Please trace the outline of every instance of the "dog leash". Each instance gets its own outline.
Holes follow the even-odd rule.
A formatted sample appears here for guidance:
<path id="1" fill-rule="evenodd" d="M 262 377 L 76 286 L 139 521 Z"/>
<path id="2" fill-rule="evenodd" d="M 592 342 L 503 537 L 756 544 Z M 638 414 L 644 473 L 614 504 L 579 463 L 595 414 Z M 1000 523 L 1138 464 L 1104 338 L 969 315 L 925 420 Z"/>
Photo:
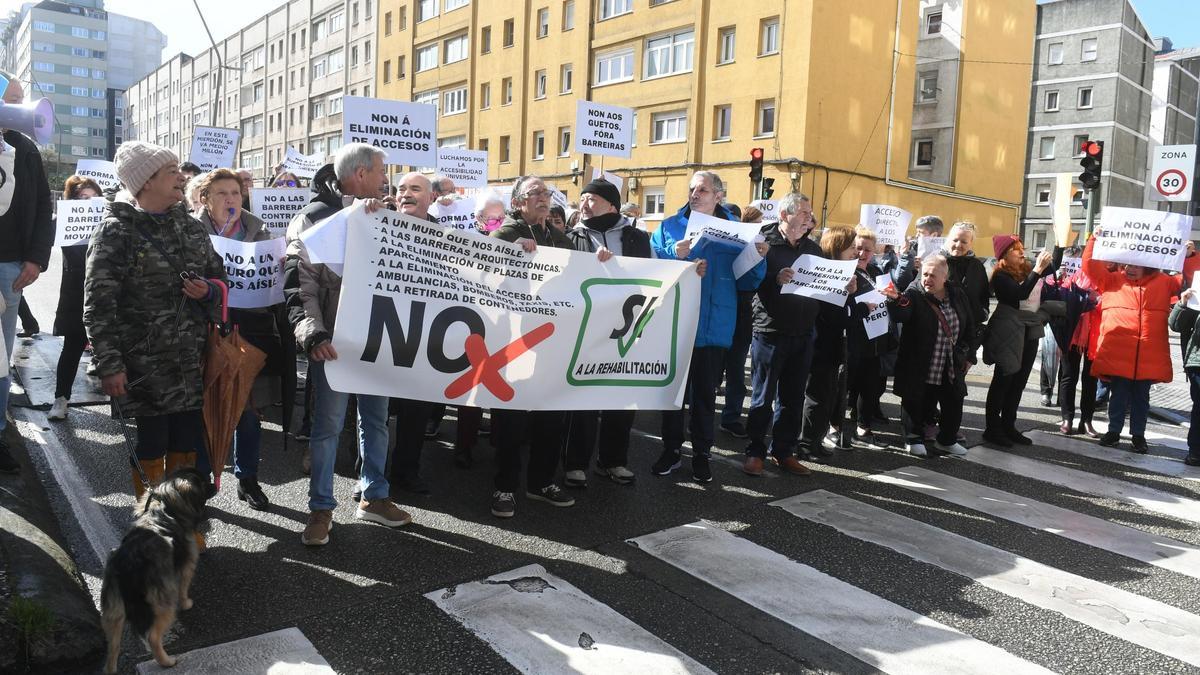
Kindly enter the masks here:
<path id="1" fill-rule="evenodd" d="M 137 473 L 145 490 L 150 491 L 152 487 L 148 477 L 141 465 L 136 453 L 136 449 L 129 435 L 125 416 L 118 397 L 112 397 L 111 400 L 117 411 L 120 421 L 120 425 L 128 453 L 128 459 L 131 466 Z"/>

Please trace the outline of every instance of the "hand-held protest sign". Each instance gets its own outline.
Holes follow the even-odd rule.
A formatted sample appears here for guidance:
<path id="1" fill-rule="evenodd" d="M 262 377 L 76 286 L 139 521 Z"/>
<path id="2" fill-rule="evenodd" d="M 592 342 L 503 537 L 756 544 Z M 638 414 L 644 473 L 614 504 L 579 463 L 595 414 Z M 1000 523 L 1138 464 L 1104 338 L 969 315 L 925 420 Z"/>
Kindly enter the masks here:
<path id="1" fill-rule="evenodd" d="M 736 221 L 729 221 L 693 211 L 689 218 L 688 226 L 685 232 L 685 238 L 693 240 L 692 247 L 693 251 L 700 251 L 707 240 L 727 242 L 741 246 L 741 251 L 733 263 L 734 276 L 739 278 L 755 266 L 762 260 L 753 242 L 762 240 L 760 231 L 762 226 L 757 223 L 743 223 Z"/>
<path id="2" fill-rule="evenodd" d="M 88 244 L 92 236 L 102 221 L 107 211 L 108 201 L 101 197 L 81 200 L 61 200 L 57 202 L 57 219 L 54 246 L 63 247 Z"/>
<path id="3" fill-rule="evenodd" d="M 1135 265 L 1178 272 L 1182 270 L 1186 251 L 1186 244 L 1193 226 L 1193 218 L 1184 214 L 1108 206 L 1101 212 L 1101 228 L 1097 235 L 1092 254 L 1096 260 Z"/>
<path id="4" fill-rule="evenodd" d="M 343 135 L 345 143 L 366 143 L 387 152 L 386 164 L 434 167 L 437 163 L 436 131 L 437 107 L 432 105 L 352 96 L 344 96 L 343 101 Z"/>
<path id="5" fill-rule="evenodd" d="M 758 209 L 762 214 L 762 223 L 778 222 L 780 218 L 777 201 L 769 199 L 759 199 L 751 202 L 750 206 Z"/>
<path id="6" fill-rule="evenodd" d="M 115 163 L 105 160 L 81 159 L 77 162 L 76 175 L 94 180 L 103 190 L 113 187 L 120 188 L 121 184 L 116 172 Z"/>
<path id="7" fill-rule="evenodd" d="M 633 139 L 634 109 L 578 100 L 577 105 L 575 136 L 575 151 L 595 155 L 630 158 Z"/>
<path id="8" fill-rule="evenodd" d="M 283 302 L 283 266 L 286 244 L 285 239 L 277 238 L 255 242 L 244 242 L 215 235 L 209 235 L 213 247 L 224 263 L 229 287 L 229 306 L 233 308 L 257 308 L 266 307 Z"/>
<path id="9" fill-rule="evenodd" d="M 1075 186 L 1074 185 L 1075 173 L 1059 173 L 1056 177 L 1056 181 L 1054 191 L 1052 216 L 1053 228 L 1057 245 L 1063 247 L 1068 246 L 1073 228 L 1071 217 Z"/>
<path id="10" fill-rule="evenodd" d="M 1151 150 L 1152 160 L 1147 190 L 1151 201 L 1162 202 L 1190 201 L 1192 195 L 1196 152 L 1196 144 L 1184 145 L 1159 146 Z"/>
<path id="11" fill-rule="evenodd" d="M 1187 307 L 1197 310 L 1200 310 L 1200 271 L 1195 271 L 1193 275 L 1190 288 L 1195 289 L 1197 292 L 1189 297 L 1186 303 Z"/>
<path id="12" fill-rule="evenodd" d="M 890 274 L 885 273 L 876 277 L 873 284 L 876 290 L 881 292 L 890 287 L 894 290 L 900 290 L 895 288 L 895 284 Z"/>
<path id="13" fill-rule="evenodd" d="M 900 248 L 904 246 L 906 234 L 912 219 L 912 213 L 894 206 L 878 204 L 863 204 L 860 208 L 860 216 L 859 223 L 875 232 L 877 241 L 881 244 Z"/>
<path id="14" fill-rule="evenodd" d="M 864 328 L 866 335 L 869 340 L 875 339 L 887 333 L 890 327 L 890 315 L 886 303 L 880 303 L 868 316 L 863 319 Z"/>
<path id="15" fill-rule="evenodd" d="M 473 187 L 484 188 L 488 187 L 488 151 L 444 147 L 437 150 L 437 171 L 451 179 L 458 188 L 469 188 Z"/>
<path id="16" fill-rule="evenodd" d="M 202 126 L 195 126 L 192 144 L 189 157 L 191 162 L 196 164 L 204 171 L 208 171 L 218 168 L 233 168 L 234 161 L 237 151 L 240 134 L 239 130 Z"/>
<path id="17" fill-rule="evenodd" d="M 447 205 L 443 205 L 440 201 L 436 201 L 429 209 L 429 215 L 437 220 L 440 225 L 462 230 L 476 230 L 475 212 L 476 208 L 476 200 L 472 198 L 463 198 L 452 201 Z"/>
<path id="18" fill-rule="evenodd" d="M 1082 258 L 1078 257 L 1064 257 L 1061 262 L 1059 269 L 1062 278 L 1067 279 L 1071 278 L 1074 274 L 1080 270 L 1082 266 Z"/>
<path id="19" fill-rule="evenodd" d="M 591 180 L 594 181 L 601 178 L 613 184 L 624 199 L 625 191 L 624 186 L 625 182 L 623 177 L 611 172 L 602 170 L 600 167 L 591 167 Z"/>
<path id="20" fill-rule="evenodd" d="M 532 254 L 504 241 L 455 230 L 384 209 L 370 214 L 352 206 L 347 219 L 344 275 L 333 344 L 340 357 L 324 366 L 331 387 L 337 391 L 519 410 L 678 409 L 681 405 L 696 328 L 700 280 L 692 263 L 619 257 L 600 264 L 594 254 L 542 247 Z"/>
<path id="21" fill-rule="evenodd" d="M 283 236 L 289 224 L 296 214 L 307 206 L 311 196 L 309 190 L 304 188 L 255 188 L 251 193 L 251 212 L 263 221 L 273 237 Z"/>
<path id="22" fill-rule="evenodd" d="M 918 240 L 917 259 L 923 259 L 928 256 L 940 253 L 945 249 L 946 237 L 936 237 L 920 236 Z"/>
<path id="23" fill-rule="evenodd" d="M 838 261 L 831 260 L 815 255 L 805 254 L 798 257 L 791 267 L 796 271 L 793 279 L 782 288 L 781 292 L 798 294 L 837 306 L 845 306 L 849 294 L 845 289 L 854 275 L 857 264 L 856 260 Z"/>
<path id="24" fill-rule="evenodd" d="M 282 170 L 292 174 L 299 178 L 312 178 L 325 162 L 325 153 L 318 153 L 311 155 L 304 155 L 292 147 L 288 145 Z"/>

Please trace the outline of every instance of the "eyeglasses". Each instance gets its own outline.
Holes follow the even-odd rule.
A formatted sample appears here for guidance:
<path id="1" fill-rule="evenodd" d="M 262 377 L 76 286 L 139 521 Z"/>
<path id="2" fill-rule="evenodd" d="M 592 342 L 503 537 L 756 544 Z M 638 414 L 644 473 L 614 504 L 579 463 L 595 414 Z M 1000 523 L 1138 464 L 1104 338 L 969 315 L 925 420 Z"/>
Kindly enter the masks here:
<path id="1" fill-rule="evenodd" d="M 277 181 L 275 185 L 278 187 L 297 187 L 297 181 L 293 180 L 285 180 L 283 181 Z"/>
<path id="2" fill-rule="evenodd" d="M 543 198 L 547 197 L 551 195 L 550 191 L 542 189 L 536 189 L 525 193 L 523 197 L 527 199 L 532 198 Z"/>

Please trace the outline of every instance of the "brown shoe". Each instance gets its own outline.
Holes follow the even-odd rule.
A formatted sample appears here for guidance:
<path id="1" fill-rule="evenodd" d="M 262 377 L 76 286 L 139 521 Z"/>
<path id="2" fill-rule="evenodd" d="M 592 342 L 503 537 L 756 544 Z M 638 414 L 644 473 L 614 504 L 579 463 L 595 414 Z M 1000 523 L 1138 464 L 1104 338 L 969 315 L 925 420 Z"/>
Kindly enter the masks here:
<path id="1" fill-rule="evenodd" d="M 747 457 L 743 465 L 743 472 L 752 476 L 760 476 L 763 474 L 764 466 L 764 462 L 762 458 L 756 457 Z"/>
<path id="2" fill-rule="evenodd" d="M 399 508 L 389 499 L 385 498 L 372 501 L 362 500 L 354 515 L 358 519 L 378 523 L 390 527 L 399 527 L 409 524 L 412 520 L 410 514 Z"/>
<path id="3" fill-rule="evenodd" d="M 329 533 L 332 527 L 333 514 L 332 510 L 317 510 L 310 513 L 306 527 L 302 535 L 302 543 L 307 546 L 321 546 L 327 544 L 329 540 Z"/>
<path id="4" fill-rule="evenodd" d="M 792 455 L 782 459 L 772 457 L 772 461 L 782 470 L 790 474 L 805 476 L 811 474 L 811 470 Z"/>

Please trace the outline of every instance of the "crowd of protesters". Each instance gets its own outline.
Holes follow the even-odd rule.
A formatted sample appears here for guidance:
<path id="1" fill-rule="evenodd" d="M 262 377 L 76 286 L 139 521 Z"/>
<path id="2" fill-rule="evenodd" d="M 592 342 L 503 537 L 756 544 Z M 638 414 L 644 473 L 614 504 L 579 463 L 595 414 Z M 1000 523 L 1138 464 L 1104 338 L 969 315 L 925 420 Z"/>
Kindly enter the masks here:
<path id="1" fill-rule="evenodd" d="M 769 461 L 784 473 L 804 476 L 812 463 L 856 447 L 884 449 L 887 418 L 879 400 L 889 386 L 900 399 L 901 450 L 918 457 L 969 453 L 961 427 L 968 375 L 981 358 L 993 368 L 986 399 L 983 441 L 999 448 L 1033 443 L 1017 426 L 1019 406 L 1039 350 L 1054 352 L 1061 434 L 1082 434 L 1117 447 L 1128 419 L 1132 452 L 1147 452 L 1145 429 L 1151 384 L 1172 380 L 1168 329 L 1180 332 L 1193 401 L 1200 399 L 1200 346 L 1188 277 L 1096 260 L 1091 239 L 1082 250 L 1044 249 L 1031 262 L 1019 237 L 993 236 L 991 272 L 973 251 L 980 245 L 971 222 L 953 223 L 944 250 L 919 256 L 915 238 L 899 249 L 880 245 L 869 228 L 817 223 L 808 197 L 790 193 L 778 202 L 778 221 L 762 223 L 759 209 L 730 205 L 719 174 L 700 170 L 690 178 L 687 202 L 650 234 L 634 204 L 623 204 L 619 188 L 601 177 L 583 186 L 577 205 L 554 205 L 552 187 L 535 175 L 517 179 L 508 198 L 491 191 L 476 198 L 475 231 L 534 251 L 546 246 L 588 253 L 604 264 L 617 256 L 687 261 L 700 277 L 699 316 L 685 390 L 685 407 L 659 415 L 662 449 L 650 472 L 665 477 L 683 466 L 685 439 L 691 439 L 690 476 L 700 484 L 714 480 L 711 454 L 718 430 L 744 440 L 744 474 L 762 476 Z M 73 175 L 62 188 L 66 200 L 107 196 L 107 214 L 88 245 L 66 247 L 55 332 L 64 338 L 50 420 L 67 420 L 75 372 L 90 344 L 93 371 L 120 416 L 136 424 L 135 494 L 181 465 L 221 473 L 207 462 L 203 418 L 205 347 L 222 298 L 215 284 L 227 275 L 210 237 L 257 243 L 272 235 L 249 209 L 249 173 L 223 168 L 202 172 L 160 146 L 131 140 L 119 148 L 114 161 L 123 190 L 104 193 L 91 179 Z M 383 151 L 352 142 L 310 180 L 310 202 L 287 227 L 283 304 L 231 312 L 242 336 L 268 356 L 233 433 L 232 461 L 238 497 L 254 510 L 271 508 L 257 477 L 265 411 L 282 399 L 278 376 L 295 367 L 294 352 L 307 358 L 304 422 L 296 436 L 308 440 L 309 516 L 301 540 L 310 547 L 328 543 L 335 509 L 334 466 L 349 404 L 355 405 L 358 455 L 355 518 L 399 528 L 412 517 L 391 499 L 392 489 L 429 492 L 420 472 L 422 445 L 438 431 L 445 405 L 342 393 L 331 388 L 324 367 L 339 356 L 333 346 L 342 279 L 339 268 L 310 259 L 302 233 L 358 200 L 368 213 L 386 208 L 436 223 L 431 207 L 460 197 L 450 178 L 409 172 L 389 189 Z M 566 508 L 576 502 L 567 488 L 586 487 L 590 474 L 627 486 L 637 481 L 628 456 L 636 411 L 491 410 L 459 406 L 453 464 L 471 468 L 480 436 L 490 433 L 495 452 L 490 512 L 501 519 L 514 516 L 523 483 L 526 499 Z M 4 338 L 10 359 L 21 292 L 50 263 L 51 200 L 37 150 L 27 138 L 9 130 L 0 162 L 15 163 L 16 192 L 0 209 Z M 855 263 L 842 305 L 786 291 L 801 255 Z M 741 243 L 684 236 L 696 214 L 762 224 L 754 245 L 762 260 L 739 274 L 733 270 Z M 1093 425 L 1099 382 L 1108 388 L 1108 430 L 1101 436 Z M 1200 425 L 1194 407 L 1187 464 L 1200 465 Z M 915 222 L 918 235 L 942 236 L 945 224 L 928 214 Z M 886 304 L 888 330 L 868 334 L 863 320 Z M 268 186 L 301 187 L 303 180 L 280 170 Z M 1059 272 L 1064 255 L 1081 255 L 1083 266 L 1068 276 Z M 0 445 L 0 470 L 15 471 L 17 465 Z M 8 379 L 0 382 L 0 399 L 7 401 Z M 1189 247 L 1189 265 L 1200 261 Z"/>

